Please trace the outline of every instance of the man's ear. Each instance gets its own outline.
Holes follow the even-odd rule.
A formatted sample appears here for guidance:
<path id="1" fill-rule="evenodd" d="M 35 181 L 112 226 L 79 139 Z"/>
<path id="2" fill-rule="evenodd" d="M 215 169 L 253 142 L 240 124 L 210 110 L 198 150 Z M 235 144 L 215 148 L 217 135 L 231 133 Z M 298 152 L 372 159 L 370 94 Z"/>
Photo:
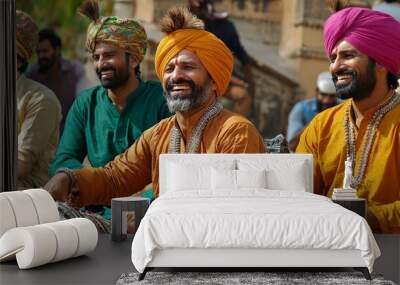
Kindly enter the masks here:
<path id="1" fill-rule="evenodd" d="M 133 69 L 135 69 L 140 63 L 136 57 L 131 54 L 129 57 L 129 66 Z"/>
<path id="2" fill-rule="evenodd" d="M 377 63 L 376 64 L 375 70 L 377 77 L 381 77 L 385 79 L 386 80 L 387 75 L 388 71 L 385 67 Z"/>
<path id="3" fill-rule="evenodd" d="M 376 70 L 377 68 L 378 72 L 387 73 L 387 69 L 385 67 L 378 63 L 376 63 Z"/>
<path id="4" fill-rule="evenodd" d="M 217 86 L 214 80 L 212 82 L 212 89 L 215 94 L 216 94 L 217 90 Z"/>

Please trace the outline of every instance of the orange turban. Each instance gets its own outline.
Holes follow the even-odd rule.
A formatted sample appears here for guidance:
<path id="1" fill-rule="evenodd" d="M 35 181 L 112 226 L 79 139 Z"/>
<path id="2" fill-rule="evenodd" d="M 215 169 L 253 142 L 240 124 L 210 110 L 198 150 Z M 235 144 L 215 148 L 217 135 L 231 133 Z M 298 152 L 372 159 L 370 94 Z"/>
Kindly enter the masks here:
<path id="1" fill-rule="evenodd" d="M 162 81 L 167 64 L 181 51 L 186 49 L 196 54 L 216 84 L 217 88 L 217 96 L 222 96 L 225 92 L 228 86 L 231 76 L 233 68 L 233 58 L 232 53 L 228 47 L 219 39 L 213 34 L 203 30 L 197 29 L 179 29 L 165 36 L 160 42 L 157 49 L 155 57 L 155 69 L 158 77 Z"/>

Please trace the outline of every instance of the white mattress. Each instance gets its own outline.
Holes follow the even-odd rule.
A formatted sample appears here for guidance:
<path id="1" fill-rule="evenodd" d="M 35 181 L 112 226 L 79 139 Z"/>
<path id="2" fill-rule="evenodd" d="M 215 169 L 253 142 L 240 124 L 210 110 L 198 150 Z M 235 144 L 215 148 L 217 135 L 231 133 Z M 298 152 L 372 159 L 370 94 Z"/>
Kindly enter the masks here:
<path id="1" fill-rule="evenodd" d="M 205 249 L 241 248 L 248 249 L 312 249 L 359 250 L 366 266 L 372 271 L 374 260 L 381 254 L 367 222 L 362 217 L 335 204 L 325 197 L 305 192 L 291 191 L 277 191 L 262 189 L 248 189 L 247 191 L 221 192 L 217 198 L 216 193 L 204 194 L 200 197 L 197 191 L 190 191 L 166 193 L 152 203 L 139 227 L 132 244 L 132 261 L 136 269 L 140 272 L 152 261 L 155 250 L 176 248 Z"/>

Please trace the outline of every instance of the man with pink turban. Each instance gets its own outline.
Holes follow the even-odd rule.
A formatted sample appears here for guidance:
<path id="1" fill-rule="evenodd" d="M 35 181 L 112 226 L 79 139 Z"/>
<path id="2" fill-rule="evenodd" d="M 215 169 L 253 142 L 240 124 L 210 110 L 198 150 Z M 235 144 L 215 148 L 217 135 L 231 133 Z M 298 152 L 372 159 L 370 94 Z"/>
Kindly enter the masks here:
<path id="1" fill-rule="evenodd" d="M 314 154 L 314 188 L 316 193 L 331 196 L 335 188 L 354 188 L 358 197 L 367 199 L 367 219 L 374 232 L 393 233 L 400 233 L 400 94 L 396 91 L 400 69 L 400 23 L 387 14 L 363 8 L 346 8 L 330 16 L 324 25 L 324 45 L 331 63 L 330 68 L 338 96 L 346 101 L 339 105 L 319 114 L 310 124 L 301 137 L 297 152 Z M 345 165 L 347 169 L 345 176 Z"/>
<path id="2" fill-rule="evenodd" d="M 172 8 L 162 22 L 162 31 L 167 33 L 158 46 L 155 59 L 155 69 L 163 86 L 168 106 L 171 112 L 176 112 L 176 115 L 162 121 L 147 131 L 124 153 L 118 156 L 103 168 L 85 168 L 56 174 L 45 187 L 56 200 L 70 200 L 79 205 L 102 203 L 109 204 L 112 197 L 127 196 L 139 191 L 147 184 L 152 183 L 157 197 L 159 190 L 159 162 L 158 158 L 161 153 L 260 153 L 265 152 L 263 141 L 255 127 L 245 118 L 223 109 L 217 101 L 217 96 L 223 96 L 227 88 L 232 73 L 233 61 L 231 52 L 222 41 L 209 32 L 204 31 L 204 24 L 185 8 Z"/>

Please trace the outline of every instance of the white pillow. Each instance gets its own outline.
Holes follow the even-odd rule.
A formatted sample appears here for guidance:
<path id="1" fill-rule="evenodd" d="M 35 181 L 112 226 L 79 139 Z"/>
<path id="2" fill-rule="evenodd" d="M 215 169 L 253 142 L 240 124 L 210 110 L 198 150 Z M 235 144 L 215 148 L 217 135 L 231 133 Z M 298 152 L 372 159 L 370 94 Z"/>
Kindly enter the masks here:
<path id="1" fill-rule="evenodd" d="M 218 169 L 212 168 L 211 173 L 211 179 L 212 183 L 211 188 L 214 190 L 236 190 L 244 188 L 266 188 L 266 170 L 257 170 L 253 171 L 243 170 L 230 170 Z"/>
<path id="2" fill-rule="evenodd" d="M 200 160 L 190 159 L 185 160 L 177 161 L 168 161 L 167 166 L 167 176 L 166 178 L 167 192 L 172 191 L 199 190 L 211 190 L 211 168 L 229 170 L 235 169 L 236 161 L 234 160 L 227 161 L 223 160 L 216 160 L 215 163 L 204 163 Z"/>
<path id="3" fill-rule="evenodd" d="M 306 191 L 307 185 L 305 166 L 304 162 L 301 164 L 296 164 L 292 167 L 288 169 L 271 169 L 267 171 L 267 188 L 270 189 L 277 190 L 300 191 Z"/>
<path id="4" fill-rule="evenodd" d="M 259 159 L 255 160 L 238 160 L 238 168 L 241 170 L 251 170 L 253 171 L 262 169 L 266 170 L 266 189 L 278 190 L 301 191 L 307 191 L 307 166 L 306 161 L 302 160 L 278 160 Z"/>
<path id="5" fill-rule="evenodd" d="M 236 170 L 222 169 L 211 168 L 211 188 L 214 190 L 222 189 L 231 191 L 236 189 L 237 182 L 236 181 Z"/>
<path id="6" fill-rule="evenodd" d="M 181 164 L 172 163 L 168 163 L 168 169 L 167 186 L 169 191 L 183 191 L 193 189 L 210 189 L 210 168 L 203 167 L 189 166 Z"/>
<path id="7" fill-rule="evenodd" d="M 266 171 L 267 170 L 264 169 L 260 170 L 256 170 L 252 171 L 248 170 L 236 170 L 237 182 L 237 188 L 266 188 L 267 186 L 267 182 Z"/>

